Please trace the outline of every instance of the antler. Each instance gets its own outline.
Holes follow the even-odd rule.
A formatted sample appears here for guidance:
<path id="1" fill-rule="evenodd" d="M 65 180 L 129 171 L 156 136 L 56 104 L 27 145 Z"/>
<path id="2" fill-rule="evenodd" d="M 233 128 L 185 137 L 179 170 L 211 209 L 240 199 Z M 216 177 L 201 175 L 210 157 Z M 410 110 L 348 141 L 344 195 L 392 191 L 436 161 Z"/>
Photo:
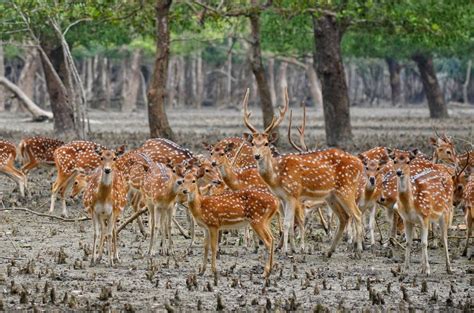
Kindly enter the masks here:
<path id="1" fill-rule="evenodd" d="M 461 175 L 465 170 L 469 165 L 470 167 L 470 159 L 469 161 L 470 155 L 469 150 L 466 149 L 467 154 L 466 163 L 462 169 L 456 174 L 456 179 L 460 177 Z"/>
<path id="2" fill-rule="evenodd" d="M 291 137 L 292 118 L 292 110 L 290 110 L 289 120 L 288 133 L 288 138 L 289 142 L 293 148 L 300 152 L 304 152 L 304 150 L 296 145 L 293 141 Z"/>
<path id="3" fill-rule="evenodd" d="M 307 151 L 309 150 L 305 142 L 305 134 L 306 116 L 306 107 L 304 103 L 305 102 L 302 102 L 303 110 L 303 119 L 301 127 L 298 128 L 298 131 L 300 135 L 300 144 L 305 151 Z"/>
<path id="4" fill-rule="evenodd" d="M 299 147 L 295 144 L 291 138 L 292 117 L 292 110 L 290 110 L 290 117 L 288 131 L 288 137 L 289 141 L 293 148 L 295 148 L 297 151 L 302 152 L 308 151 L 308 148 L 305 142 L 304 135 L 305 131 L 306 117 L 306 108 L 302 102 L 303 108 L 303 117 L 302 126 L 298 128 L 300 143 L 301 147 Z"/>
<path id="5" fill-rule="evenodd" d="M 285 115 L 288 110 L 289 103 L 288 92 L 287 87 L 285 90 L 285 101 L 284 106 L 281 110 L 280 108 L 279 117 L 277 118 L 273 118 L 271 123 L 270 124 L 264 131 L 264 133 L 268 134 L 271 133 L 272 130 L 279 126 L 279 125 L 283 120 Z"/>
<path id="6" fill-rule="evenodd" d="M 253 133 L 258 133 L 257 129 L 250 123 L 249 119 L 251 115 L 251 112 L 248 111 L 248 103 L 249 93 L 249 89 L 247 88 L 242 104 L 244 111 L 244 123 L 249 130 Z"/>

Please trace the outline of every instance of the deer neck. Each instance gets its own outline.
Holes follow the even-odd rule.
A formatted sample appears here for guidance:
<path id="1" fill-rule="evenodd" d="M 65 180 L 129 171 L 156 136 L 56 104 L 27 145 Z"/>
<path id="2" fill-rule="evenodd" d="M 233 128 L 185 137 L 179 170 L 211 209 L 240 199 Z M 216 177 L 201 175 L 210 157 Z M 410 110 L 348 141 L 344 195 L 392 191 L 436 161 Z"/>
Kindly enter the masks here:
<path id="1" fill-rule="evenodd" d="M 105 174 L 102 168 L 101 173 L 100 182 L 98 188 L 98 200 L 101 202 L 105 202 L 105 200 L 109 198 L 112 194 L 114 174 L 113 173 L 114 171 L 108 174 Z"/>
<path id="2" fill-rule="evenodd" d="M 269 150 L 258 160 L 257 161 L 257 165 L 259 173 L 262 178 L 269 186 L 273 186 L 276 184 L 278 175 L 276 168 L 276 162 L 271 154 L 271 150 Z"/>
<path id="3" fill-rule="evenodd" d="M 410 181 L 410 175 L 408 174 L 409 175 L 405 175 L 402 177 L 398 177 L 398 182 L 397 186 L 398 188 L 399 198 L 405 208 L 413 208 L 414 203 L 413 196 L 412 185 Z"/>
<path id="4" fill-rule="evenodd" d="M 188 193 L 187 197 L 189 209 L 190 209 L 193 216 L 197 219 L 201 219 L 201 194 L 199 190 L 200 189 L 196 187 L 194 190 Z"/>
<path id="5" fill-rule="evenodd" d="M 220 173 L 223 180 L 227 186 L 234 190 L 238 189 L 238 178 L 236 174 L 230 164 L 228 160 L 227 160 L 218 167 Z"/>

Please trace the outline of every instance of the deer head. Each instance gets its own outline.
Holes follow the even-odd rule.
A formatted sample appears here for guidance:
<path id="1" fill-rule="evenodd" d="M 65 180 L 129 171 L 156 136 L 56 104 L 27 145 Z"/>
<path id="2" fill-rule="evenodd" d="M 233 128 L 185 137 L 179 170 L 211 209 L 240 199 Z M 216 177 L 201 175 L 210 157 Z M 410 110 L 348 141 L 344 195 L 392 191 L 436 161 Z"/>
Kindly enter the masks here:
<path id="1" fill-rule="evenodd" d="M 244 137 L 247 141 L 251 143 L 253 149 L 254 157 L 258 162 L 263 157 L 272 155 L 271 153 L 270 144 L 274 142 L 277 138 L 277 134 L 272 132 L 273 130 L 281 124 L 288 109 L 289 102 L 287 90 L 285 90 L 285 100 L 284 107 L 280 109 L 278 117 L 274 117 L 269 125 L 265 128 L 263 132 L 259 132 L 249 121 L 251 114 L 248 110 L 249 89 L 248 88 L 242 104 L 244 109 L 244 123 L 251 133 L 244 133 Z"/>

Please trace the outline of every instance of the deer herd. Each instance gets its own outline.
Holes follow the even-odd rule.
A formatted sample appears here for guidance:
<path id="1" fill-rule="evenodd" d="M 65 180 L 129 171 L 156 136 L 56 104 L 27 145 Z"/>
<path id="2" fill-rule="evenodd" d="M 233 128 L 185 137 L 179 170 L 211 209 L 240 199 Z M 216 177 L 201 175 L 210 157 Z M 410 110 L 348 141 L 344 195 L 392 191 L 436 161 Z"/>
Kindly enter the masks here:
<path id="1" fill-rule="evenodd" d="M 268 277 L 273 267 L 274 240 L 271 221 L 277 216 L 275 226 L 280 232 L 279 246 L 282 253 L 296 252 L 295 227 L 299 229 L 299 250 L 305 251 L 305 213 L 313 209 L 321 210 L 326 205 L 337 218 L 338 226 L 326 256 L 332 256 L 345 231 L 354 246 L 354 257 L 360 259 L 367 227 L 371 246 L 375 245 L 374 225 L 377 206 L 384 209 L 391 226 L 389 236 L 395 242 L 400 218 L 403 222 L 406 243 L 405 254 L 405 270 L 410 266 L 412 244 L 416 229 L 420 230 L 422 273 L 430 274 L 427 245 L 430 226 L 437 230 L 444 248 L 447 273 L 452 272 L 448 248 L 448 233 L 456 208 L 463 208 L 466 221 L 466 241 L 463 254 L 468 255 L 474 212 L 474 153 L 470 151 L 460 155 L 456 153 L 453 140 L 445 135 L 429 139 L 434 151 L 432 159 L 415 149 L 408 151 L 379 146 L 356 156 L 336 148 L 315 151 L 309 150 L 304 140 L 305 117 L 299 130 L 299 146 L 291 139 L 291 111 L 288 135 L 290 143 L 298 152 L 282 154 L 275 149 L 276 129 L 284 119 L 288 109 L 288 94 L 280 112 L 263 131 L 251 124 L 247 92 L 243 101 L 244 123 L 250 132 L 239 138 L 226 138 L 213 145 L 204 144 L 210 156 L 197 155 L 169 140 L 160 138 L 150 139 L 137 149 L 126 151 L 124 145 L 113 150 L 93 142 L 85 141 L 64 142 L 40 136 L 23 139 L 17 147 L 8 141 L 0 140 L 0 171 L 16 181 L 21 197 L 28 191 L 27 174 L 38 166 L 52 166 L 56 172 L 56 178 L 52 186 L 50 212 L 54 212 L 57 195 L 62 199 L 62 215 L 67 216 L 66 195 L 77 196 L 82 193 L 84 208 L 93 222 L 93 249 L 91 265 L 99 263 L 107 241 L 108 263 L 112 266 L 119 262 L 118 242 L 118 225 L 127 204 L 136 212 L 147 211 L 150 240 L 148 254 L 154 256 L 157 234 L 162 236 L 160 253 L 173 253 L 172 223 L 177 205 L 183 206 L 188 212 L 192 237 L 194 243 L 194 222 L 203 228 L 205 232 L 203 262 L 200 272 L 205 272 L 210 247 L 212 271 L 216 273 L 216 257 L 221 230 L 244 228 L 247 234 L 252 231 L 263 243 L 268 251 L 268 257 L 263 274 Z M 142 232 L 147 233 L 139 216 L 137 222 Z M 20 170 L 15 167 L 17 157 L 22 163 Z M 366 214 L 369 222 L 365 226 Z"/>

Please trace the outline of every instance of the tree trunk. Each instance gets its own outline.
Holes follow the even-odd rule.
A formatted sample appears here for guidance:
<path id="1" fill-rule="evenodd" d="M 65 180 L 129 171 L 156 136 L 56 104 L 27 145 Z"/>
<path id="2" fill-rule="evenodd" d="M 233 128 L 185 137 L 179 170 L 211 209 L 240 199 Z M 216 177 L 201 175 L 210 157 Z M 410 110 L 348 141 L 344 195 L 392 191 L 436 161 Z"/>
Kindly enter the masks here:
<path id="1" fill-rule="evenodd" d="M 469 103 L 468 96 L 468 87 L 470 82 L 472 65 L 472 60 L 469 60 L 467 64 L 466 76 L 465 81 L 463 85 L 463 101 L 466 105 L 467 104 Z"/>
<path id="2" fill-rule="evenodd" d="M 42 47 L 46 54 L 40 53 L 42 63 L 52 110 L 54 117 L 54 129 L 57 134 L 74 135 L 75 133 L 74 110 L 67 93 L 66 86 L 69 86 L 70 83 L 67 78 L 63 49 L 59 43 L 55 44 L 50 44 L 43 42 Z M 52 68 L 47 64 L 50 61 L 54 68 Z M 44 59 L 47 56 L 49 60 Z"/>
<path id="3" fill-rule="evenodd" d="M 174 108 L 176 103 L 175 99 L 176 97 L 176 90 L 178 89 L 176 81 L 177 81 L 177 64 L 176 58 L 171 58 L 168 64 L 168 73 L 169 73 L 167 81 L 167 89 L 165 90 L 168 90 L 167 97 L 167 106 L 171 108 Z"/>
<path id="4" fill-rule="evenodd" d="M 312 62 L 307 61 L 306 64 L 305 68 L 309 83 L 310 93 L 315 107 L 318 108 L 322 108 L 323 102 L 320 84 L 315 68 L 312 63 Z"/>
<path id="5" fill-rule="evenodd" d="M 38 121 L 42 121 L 46 119 L 53 119 L 53 114 L 42 109 L 35 104 L 21 89 L 6 78 L 0 75 L 0 85 L 3 85 L 7 89 L 14 93 L 17 98 L 21 101 L 27 110 L 27 111 L 31 113 L 33 120 Z"/>
<path id="6" fill-rule="evenodd" d="M 133 51 L 131 58 L 131 62 L 129 68 L 124 69 L 125 76 L 124 78 L 123 99 L 122 112 L 129 113 L 137 109 L 137 102 L 140 85 L 140 71 L 141 51 L 137 49 Z"/>
<path id="7" fill-rule="evenodd" d="M 274 115 L 274 109 L 272 104 L 270 91 L 268 85 L 262 60 L 260 42 L 260 28 L 259 13 L 254 13 L 250 15 L 251 33 L 251 47 L 250 60 L 251 68 L 257 82 L 258 92 L 260 98 L 260 102 L 263 114 L 263 118 L 264 128 L 268 126 L 272 122 Z M 252 0 L 252 5 L 257 5 L 257 0 Z M 278 133 L 278 129 L 276 127 L 274 131 Z"/>
<path id="8" fill-rule="evenodd" d="M 288 87 L 287 74 L 288 63 L 283 61 L 280 64 L 278 71 L 278 78 L 277 76 L 278 84 L 278 94 L 276 95 L 277 103 L 281 104 L 282 106 L 285 100 L 285 91 Z"/>
<path id="9" fill-rule="evenodd" d="M 24 93 L 29 99 L 33 99 L 35 86 L 35 78 L 38 68 L 39 63 L 37 57 L 38 57 L 37 48 L 32 48 L 27 53 L 24 66 L 19 77 L 17 85 Z M 11 111 L 15 111 L 19 112 L 24 111 L 23 107 L 24 101 L 13 101 Z"/>
<path id="10" fill-rule="evenodd" d="M 388 57 L 385 59 L 388 66 L 389 73 L 390 75 L 391 97 L 391 101 L 393 106 L 398 106 L 401 102 L 401 81 L 400 77 L 401 67 L 397 60 L 391 57 Z"/>
<path id="11" fill-rule="evenodd" d="M 196 56 L 197 60 L 196 61 L 196 106 L 199 110 L 200 109 L 203 101 L 204 95 L 204 80 L 202 68 L 202 52 L 200 51 L 199 50 Z"/>
<path id="12" fill-rule="evenodd" d="M 186 82 L 185 64 L 185 60 L 183 56 L 181 56 L 177 58 L 177 74 L 176 78 L 178 87 L 178 93 L 177 91 L 178 99 L 177 103 L 178 107 L 184 107 L 186 104 Z"/>
<path id="13" fill-rule="evenodd" d="M 228 42 L 228 46 L 227 67 L 226 88 L 226 103 L 227 107 L 232 105 L 232 60 L 233 62 L 232 55 L 232 51 L 233 39 L 229 37 Z"/>
<path id="14" fill-rule="evenodd" d="M 348 93 L 341 53 L 341 39 L 345 28 L 339 24 L 335 17 L 328 15 L 323 15 L 319 17 L 313 17 L 314 36 L 315 41 L 314 64 L 321 81 L 327 145 L 332 146 L 339 146 L 348 143 L 352 140 L 352 134 Z"/>
<path id="15" fill-rule="evenodd" d="M 277 103 L 275 80 L 274 70 L 274 66 L 275 62 L 274 58 L 270 58 L 268 61 L 268 71 L 269 85 L 271 97 L 271 100 L 273 104 Z"/>
<path id="16" fill-rule="evenodd" d="M 4 77 L 5 75 L 4 56 L 3 44 L 0 40 L 0 77 Z M 5 110 L 5 102 L 6 98 L 4 90 L 1 87 L 0 89 L 0 112 L 6 111 Z"/>
<path id="17" fill-rule="evenodd" d="M 166 87 L 168 72 L 168 66 L 170 50 L 169 10 L 173 0 L 156 0 L 156 46 L 157 48 L 153 73 L 148 93 L 148 102 L 149 104 L 148 113 L 150 132 L 150 137 L 164 137 L 169 139 L 173 139 L 173 133 L 169 125 L 168 119 L 165 110 Z"/>
<path id="18" fill-rule="evenodd" d="M 419 53 L 412 56 L 412 58 L 416 63 L 418 67 L 423 85 L 424 90 L 427 98 L 431 118 L 448 118 L 448 113 L 447 106 L 440 88 L 436 75 L 434 67 L 433 62 L 432 56 Z"/>

